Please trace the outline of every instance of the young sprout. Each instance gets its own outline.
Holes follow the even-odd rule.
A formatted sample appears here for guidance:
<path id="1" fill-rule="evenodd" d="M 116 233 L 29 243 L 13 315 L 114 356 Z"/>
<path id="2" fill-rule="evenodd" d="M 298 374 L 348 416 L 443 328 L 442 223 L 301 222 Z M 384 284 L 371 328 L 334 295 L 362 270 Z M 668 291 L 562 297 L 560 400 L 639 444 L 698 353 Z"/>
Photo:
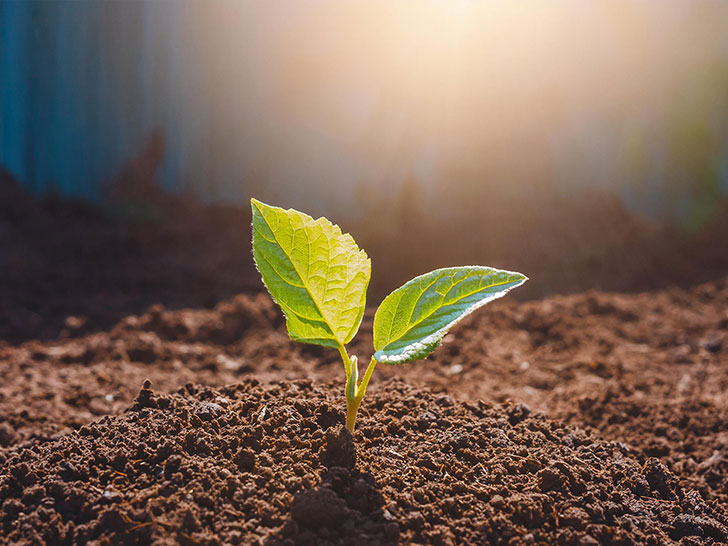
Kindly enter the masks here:
<path id="1" fill-rule="evenodd" d="M 324 217 L 315 219 L 299 211 L 270 206 L 251 198 L 253 225 L 253 251 L 255 262 L 265 285 L 286 316 L 287 329 L 292 340 L 337 349 L 343 361 L 347 380 L 345 389 L 347 405 L 346 426 L 353 434 L 358 410 L 376 364 L 401 364 L 426 357 L 433 352 L 449 329 L 460 320 L 475 310 L 527 281 L 527 277 L 519 273 L 482 266 L 467 266 L 438 269 L 414 278 L 387 296 L 376 311 L 373 327 L 374 353 L 360 382 L 357 357 L 348 354 L 346 347 L 358 331 L 365 310 L 366 295 L 371 273 L 371 263 L 366 253 L 357 246 L 353 238 Z"/>

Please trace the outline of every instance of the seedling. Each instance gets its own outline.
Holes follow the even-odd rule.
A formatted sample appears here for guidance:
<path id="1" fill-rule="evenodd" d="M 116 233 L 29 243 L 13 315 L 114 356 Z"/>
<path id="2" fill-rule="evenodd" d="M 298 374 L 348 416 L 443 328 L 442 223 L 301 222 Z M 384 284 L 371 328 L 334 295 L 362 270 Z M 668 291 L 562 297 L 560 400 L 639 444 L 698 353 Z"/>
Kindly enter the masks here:
<path id="1" fill-rule="evenodd" d="M 527 281 L 527 277 L 519 273 L 482 266 L 467 266 L 438 269 L 414 278 L 387 296 L 376 311 L 373 326 L 374 353 L 360 382 L 357 357 L 348 353 L 346 347 L 358 331 L 365 309 L 366 293 L 370 279 L 371 263 L 365 252 L 359 248 L 352 237 L 323 217 L 316 219 L 293 209 L 286 210 L 251 199 L 253 226 L 253 250 L 255 262 L 265 285 L 285 314 L 288 332 L 292 340 L 337 349 L 341 355 L 346 374 L 347 427 L 353 434 L 358 410 L 376 364 L 400 364 L 427 357 L 436 349 L 443 337 L 454 324 L 480 307 Z"/>

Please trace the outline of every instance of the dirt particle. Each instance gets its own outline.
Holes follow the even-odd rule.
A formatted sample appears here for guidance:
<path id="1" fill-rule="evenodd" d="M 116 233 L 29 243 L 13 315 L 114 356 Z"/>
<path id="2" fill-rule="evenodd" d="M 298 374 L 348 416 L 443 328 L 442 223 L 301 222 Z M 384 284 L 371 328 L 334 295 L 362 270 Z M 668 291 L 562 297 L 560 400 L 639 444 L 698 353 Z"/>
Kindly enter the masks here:
<path id="1" fill-rule="evenodd" d="M 342 523 L 348 512 L 345 502 L 332 490 L 326 487 L 322 487 L 317 489 L 305 491 L 296 495 L 293 500 L 290 511 L 291 517 L 304 527 L 314 528 L 325 527 L 333 528 Z"/>
<path id="2" fill-rule="evenodd" d="M 81 479 L 81 474 L 76 466 L 72 462 L 68 461 L 62 461 L 59 466 L 59 470 L 58 475 L 65 481 L 75 481 Z"/>
<path id="3" fill-rule="evenodd" d="M 569 507 L 562 513 L 560 513 L 558 517 L 560 524 L 571 527 L 580 531 L 584 528 L 585 523 L 590 521 L 589 515 L 582 509 L 578 507 Z"/>
<path id="4" fill-rule="evenodd" d="M 0 447 L 6 447 L 14 443 L 16 438 L 15 430 L 9 425 L 5 423 L 0 423 Z"/>
<path id="5" fill-rule="evenodd" d="M 2 507 L 2 511 L 4 515 L 4 520 L 14 520 L 18 515 L 24 508 L 24 504 L 20 500 L 12 498 L 8 498 L 3 502 Z"/>
<path id="6" fill-rule="evenodd" d="M 384 533 L 387 540 L 391 541 L 391 542 L 395 543 L 399 540 L 400 530 L 399 525 L 395 522 L 389 522 L 385 527 Z"/>
<path id="7" fill-rule="evenodd" d="M 41 500 L 46 494 L 45 488 L 41 485 L 35 485 L 25 489 L 23 493 L 22 500 L 23 504 L 27 505 L 31 505 Z"/>
<path id="8" fill-rule="evenodd" d="M 713 334 L 706 337 L 701 340 L 700 345 L 708 351 L 712 353 L 719 353 L 723 348 L 723 338 L 717 334 Z"/>
<path id="9" fill-rule="evenodd" d="M 121 532 L 128 527 L 127 521 L 130 519 L 118 507 L 104 508 L 99 514 L 94 527 L 100 532 Z"/>
<path id="10" fill-rule="evenodd" d="M 423 432 L 427 430 L 437 419 L 437 416 L 433 413 L 431 411 L 425 410 L 418 416 L 417 423 L 419 430 Z"/>
<path id="11" fill-rule="evenodd" d="M 139 411 L 145 408 L 152 408 L 156 407 L 156 402 L 153 391 L 151 390 L 152 384 L 150 380 L 146 379 L 143 383 L 139 393 L 132 408 L 135 411 Z"/>
<path id="12" fill-rule="evenodd" d="M 110 504 L 115 504 L 123 502 L 123 496 L 120 492 L 106 489 L 102 495 L 103 502 Z"/>
<path id="13" fill-rule="evenodd" d="M 316 412 L 316 419 L 318 424 L 321 429 L 325 430 L 342 422 L 343 416 L 340 410 L 327 404 L 324 404 L 319 407 Z"/>
<path id="14" fill-rule="evenodd" d="M 649 458 L 646 462 L 643 468 L 643 472 L 648 483 L 651 489 L 655 491 L 665 500 L 673 500 L 677 498 L 676 493 L 681 493 L 676 477 L 668 470 L 662 462 L 654 458 Z"/>
<path id="15" fill-rule="evenodd" d="M 184 512 L 182 519 L 182 525 L 183 529 L 194 532 L 200 530 L 200 522 L 199 518 L 195 512 L 191 508 L 187 508 Z"/>
<path id="16" fill-rule="evenodd" d="M 513 426 L 521 422 L 527 418 L 531 413 L 531 409 L 527 405 L 522 403 L 518 403 L 511 407 L 508 413 L 508 417 L 509 423 Z"/>
<path id="17" fill-rule="evenodd" d="M 353 469 L 356 462 L 356 450 L 352 435 L 344 426 L 339 424 L 334 427 L 327 429 L 324 440 L 324 444 L 319 453 L 321 464 L 327 467 L 341 467 L 349 469 Z"/>
<path id="18" fill-rule="evenodd" d="M 255 468 L 256 460 L 256 456 L 255 452 L 251 449 L 247 448 L 241 448 L 238 452 L 235 457 L 235 462 L 240 470 L 243 472 L 251 472 Z"/>
<path id="19" fill-rule="evenodd" d="M 725 542 L 728 538 L 728 528 L 719 522 L 709 517 L 700 517 L 689 514 L 680 514 L 673 520 L 673 529 L 671 533 L 671 537 L 676 540 L 689 536 L 704 537 L 708 537 L 720 542 Z"/>
<path id="20" fill-rule="evenodd" d="M 547 492 L 553 490 L 562 489 L 567 481 L 567 477 L 559 470 L 553 467 L 547 467 L 538 472 L 537 478 L 541 492 Z"/>
<path id="21" fill-rule="evenodd" d="M 165 463 L 164 472 L 168 478 L 179 470 L 183 460 L 181 455 L 177 454 L 171 454 L 167 459 Z"/>
<path id="22" fill-rule="evenodd" d="M 425 519 L 421 512 L 415 511 L 408 514 L 405 523 L 405 527 L 419 533 L 424 529 L 425 523 Z"/>
<path id="23" fill-rule="evenodd" d="M 211 421 L 215 419 L 224 413 L 224 408 L 220 405 L 216 403 L 212 402 L 201 402 L 198 406 L 196 411 L 196 415 L 201 421 L 206 422 Z"/>

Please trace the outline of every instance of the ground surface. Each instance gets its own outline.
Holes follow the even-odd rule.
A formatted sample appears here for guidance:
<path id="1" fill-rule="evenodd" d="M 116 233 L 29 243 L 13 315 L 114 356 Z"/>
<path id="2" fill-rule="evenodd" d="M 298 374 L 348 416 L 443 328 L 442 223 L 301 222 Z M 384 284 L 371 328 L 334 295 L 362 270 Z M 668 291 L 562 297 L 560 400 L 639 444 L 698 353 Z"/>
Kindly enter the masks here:
<path id="1" fill-rule="evenodd" d="M 340 423 L 343 416 L 331 385 L 316 387 L 308 380 L 260 385 L 254 379 L 218 390 L 190 386 L 173 395 L 157 395 L 146 384 L 128 412 L 82 427 L 79 432 L 31 449 L 9 451 L 2 465 L 6 471 L 0 478 L 0 524 L 7 542 L 29 543 L 122 544 L 170 543 L 195 544 L 394 544 L 398 542 L 438 544 L 673 544 L 709 544 L 728 540 L 728 517 L 719 504 L 706 501 L 697 490 L 687 490 L 656 457 L 639 464 L 624 444 L 598 441 L 584 432 L 531 413 L 522 405 L 464 404 L 390 379 L 374 393 L 361 420 L 356 443 Z"/>
<path id="2" fill-rule="evenodd" d="M 5 532 L 33 543 L 37 533 L 54 532 L 76 544 L 98 537 L 129 541 L 187 535 L 193 542 L 261 538 L 298 543 L 366 536 L 368 541 L 453 542 L 523 544 L 560 541 L 567 543 L 666 544 L 684 537 L 684 544 L 724 542 L 728 507 L 728 281 L 720 280 L 695 287 L 631 295 L 592 293 L 522 303 L 501 299 L 459 325 L 429 360 L 399 367 L 378 366 L 363 405 L 357 439 L 359 462 L 351 473 L 328 475 L 316 456 L 326 431 L 342 420 L 343 371 L 333 352 L 288 341 L 280 315 L 266 295 L 239 296 L 210 310 L 167 310 L 157 307 L 139 316 L 129 316 L 109 331 L 76 336 L 71 332 L 52 342 L 33 341 L 0 349 L 5 380 L 0 389 L 0 453 Z M 337 507 L 354 519 L 354 530 L 325 523 L 313 530 L 289 522 L 294 497 L 323 488 Z M 214 392 L 197 386 L 141 413 L 134 401 L 145 378 L 151 380 L 155 393 L 175 392 L 186 383 L 233 386 Z M 263 457 L 267 471 L 238 474 L 232 466 L 239 453 L 230 444 L 262 433 L 267 443 L 250 447 L 251 458 Z M 235 408 L 200 424 L 192 417 L 204 401 Z M 371 315 L 368 311 L 353 353 L 365 356 L 370 343 Z M 173 480 L 158 474 L 174 454 L 185 470 Z M 358 481 L 373 505 L 358 509 L 352 488 Z M 84 509 L 81 514 L 57 504 L 70 496 Z M 221 483 L 232 479 L 245 494 L 224 493 Z M 271 424 L 262 431 L 254 426 L 263 407 Z M 284 383 L 253 388 L 247 378 Z M 212 493 L 202 477 L 220 474 Z M 287 456 L 301 465 L 300 476 L 288 469 Z M 479 401 L 513 401 L 516 405 L 493 407 Z M 25 484 L 14 475 L 29 472 L 38 477 Z M 84 426 L 108 414 L 121 414 L 91 427 Z M 263 513 L 242 526 L 256 505 Z M 116 501 L 107 504 L 102 497 L 108 490 Z M 425 388 L 419 392 L 393 380 Z M 104 516 L 118 502 L 124 507 Z M 66 466 L 77 469 L 63 479 Z M 110 453 L 125 453 L 116 463 Z M 160 488 L 168 492 L 160 498 L 153 495 Z M 209 490 L 199 499 L 193 491 Z"/>
<path id="3" fill-rule="evenodd" d="M 519 302 L 510 297 L 491 304 L 457 326 L 430 359 L 398 367 L 378 366 L 361 410 L 355 449 L 337 426 L 343 419 L 343 369 L 336 352 L 290 342 L 281 316 L 252 273 L 232 274 L 249 268 L 249 235 L 223 229 L 228 223 L 246 225 L 243 212 L 190 204 L 186 212 L 217 228 L 208 232 L 173 222 L 160 226 L 118 224 L 90 209 L 30 200 L 20 193 L 0 215 L 0 401 L 0 544 L 23 543 L 264 543 L 591 544 L 714 544 L 728 541 L 728 276 L 691 286 L 671 287 L 670 276 L 653 280 L 658 289 L 624 294 L 592 291 Z M 365 362 L 371 351 L 371 308 L 350 351 Z M 634 267 L 613 285 L 633 287 Z"/>

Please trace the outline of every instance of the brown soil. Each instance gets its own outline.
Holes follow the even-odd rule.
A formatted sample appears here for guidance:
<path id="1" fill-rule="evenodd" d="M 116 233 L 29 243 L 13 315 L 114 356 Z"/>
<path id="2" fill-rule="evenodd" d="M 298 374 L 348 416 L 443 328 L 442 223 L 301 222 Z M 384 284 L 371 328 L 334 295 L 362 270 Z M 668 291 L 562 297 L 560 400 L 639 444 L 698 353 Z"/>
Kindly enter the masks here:
<path id="1" fill-rule="evenodd" d="M 106 330 L 130 314 L 139 314 L 152 304 L 162 304 L 169 308 L 210 308 L 239 293 L 253 293 L 262 289 L 250 252 L 250 213 L 248 208 L 205 204 L 189 196 L 169 194 L 154 184 L 143 165 L 150 160 L 141 155 L 142 168 L 134 163 L 109 189 L 113 200 L 100 208 L 55 197 L 34 198 L 26 193 L 0 167 L 0 339 L 15 343 L 33 339 L 54 339 L 70 325 L 76 332 Z M 518 300 L 587 290 L 634 291 L 674 286 L 687 286 L 728 275 L 728 199 L 723 210 L 702 234 L 686 238 L 673 226 L 648 221 L 626 211 L 614 196 L 587 191 L 568 195 L 529 193 L 525 195 L 470 196 L 467 208 L 450 202 L 450 210 L 464 211 L 453 219 L 436 210 L 424 210 L 412 204 L 412 196 L 406 193 L 384 203 L 362 203 L 362 221 L 335 214 L 329 216 L 353 234 L 374 263 L 369 302 L 375 302 L 412 277 L 438 267 L 477 263 L 525 272 L 532 280 L 513 294 Z"/>
<path id="2" fill-rule="evenodd" d="M 287 338 L 281 316 L 266 295 L 240 296 L 209 311 L 153 309 L 140 316 L 130 316 L 108 332 L 3 347 L 1 354 L 6 380 L 0 389 L 0 472 L 5 478 L 5 530 L 32 543 L 36 532 L 59 532 L 73 544 L 104 536 L 115 542 L 189 536 L 191 541 L 251 541 L 255 537 L 298 543 L 395 541 L 433 543 L 537 543 L 668 544 L 680 538 L 685 545 L 723 542 L 728 505 L 728 278 L 694 288 L 630 295 L 591 293 L 523 303 L 500 300 L 459 325 L 429 360 L 398 367 L 379 366 L 363 406 L 357 441 L 358 466 L 342 475 L 326 473 L 316 456 L 326 429 L 342 421 L 343 371 L 333 351 L 293 343 Z M 167 408 L 149 407 L 141 419 L 139 409 L 87 426 L 102 415 L 123 412 L 133 401 L 144 378 L 151 378 L 158 393 L 173 392 L 186 382 L 234 385 L 218 392 L 193 386 L 181 396 L 163 397 Z M 267 452 L 265 473 L 235 471 L 233 443 L 256 433 L 257 414 L 264 407 L 271 426 L 263 429 L 264 443 L 252 446 L 253 460 Z M 298 521 L 318 518 L 307 511 L 320 502 L 352 522 L 343 528 L 328 521 L 312 531 Z M 201 424 L 192 417 L 202 400 L 234 409 Z M 175 480 L 154 475 L 178 450 L 184 470 Z M 371 311 L 351 352 L 364 356 L 370 343 Z M 108 489 L 122 508 L 100 521 L 109 508 L 100 497 Z M 68 483 L 57 476 L 67 462 L 79 471 Z M 30 484 L 18 483 L 17 468 L 29 469 L 35 477 Z M 162 459 L 152 431 L 165 431 L 160 442 L 170 446 Z M 245 494 L 217 493 L 229 479 Z M 128 455 L 114 466 L 103 453 L 110 450 Z M 478 399 L 515 402 L 494 408 Z M 303 499 L 292 505 L 297 493 L 318 490 Z M 358 495 L 372 504 L 357 508 Z M 288 457 L 301 466 L 291 471 Z M 77 509 L 63 508 L 73 498 Z M 206 448 L 193 447 L 201 437 Z"/>
<path id="3" fill-rule="evenodd" d="M 211 307 L 221 300 L 242 292 L 260 290 L 250 253 L 250 216 L 247 211 L 230 207 L 206 205 L 184 197 L 175 197 L 144 209 L 137 216 L 138 208 L 114 203 L 102 210 L 87 203 L 66 201 L 53 196 L 33 199 L 0 170 L 0 339 L 14 343 L 30 339 L 53 339 L 70 326 L 74 331 L 95 331 L 109 328 L 129 314 L 141 312 L 152 304 L 163 303 L 170 307 Z"/>
<path id="4" fill-rule="evenodd" d="M 250 268 L 248 220 L 244 212 L 181 200 L 161 210 L 162 221 L 122 224 L 90 208 L 54 200 L 37 201 L 0 182 L 1 201 L 15 204 L 0 212 L 0 484 L 0 544 L 166 543 L 371 544 L 381 543 L 468 544 L 711 544 L 728 542 L 728 277 L 684 288 L 667 287 L 686 264 L 645 281 L 663 288 L 629 294 L 592 291 L 531 301 L 499 300 L 458 325 L 429 360 L 396 367 L 378 366 L 362 407 L 355 449 L 337 426 L 343 419 L 343 369 L 335 351 L 290 342 L 280 314 Z M 613 287 L 639 288 L 632 276 L 664 261 L 632 262 L 629 254 L 611 254 L 617 262 L 632 263 L 622 278 L 616 272 Z M 351 352 L 364 360 L 370 354 L 373 309 L 368 310 Z M 726 245 L 719 222 L 702 240 L 713 249 Z M 717 251 L 696 264 L 719 266 L 728 255 Z M 577 265 L 568 280 L 589 272 Z M 155 391 L 138 389 L 149 378 Z M 557 279 L 545 267 L 544 279 Z"/>
<path id="5" fill-rule="evenodd" d="M 316 387 L 308 380 L 261 385 L 255 379 L 218 390 L 189 386 L 174 395 L 157 395 L 146 383 L 132 407 L 121 416 L 104 418 L 72 434 L 36 447 L 5 452 L 2 463 L 0 520 L 7 542 L 69 544 L 226 544 L 393 544 L 397 543 L 526 545 L 531 544 L 711 544 L 728 540 L 728 518 L 719 506 L 705 501 L 696 490 L 684 490 L 676 477 L 656 457 L 638 465 L 626 445 L 599 441 L 580 430 L 553 421 L 518 404 L 463 403 L 391 380 L 377 387 L 361 416 L 356 442 L 340 424 L 339 384 Z"/>

